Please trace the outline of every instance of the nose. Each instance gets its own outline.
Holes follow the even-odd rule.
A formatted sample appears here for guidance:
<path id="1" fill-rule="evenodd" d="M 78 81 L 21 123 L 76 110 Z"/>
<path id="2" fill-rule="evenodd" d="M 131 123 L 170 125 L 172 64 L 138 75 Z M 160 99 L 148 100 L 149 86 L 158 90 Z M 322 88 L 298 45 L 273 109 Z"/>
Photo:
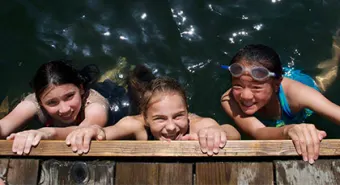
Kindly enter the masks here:
<path id="1" fill-rule="evenodd" d="M 245 100 L 249 100 L 253 98 L 253 94 L 251 90 L 249 88 L 245 88 L 242 92 L 241 94 L 241 98 Z"/>
<path id="2" fill-rule="evenodd" d="M 166 129 L 168 133 L 171 133 L 175 131 L 176 130 L 176 126 L 173 120 L 171 120 L 173 119 L 169 120 L 166 126 Z"/>
<path id="3" fill-rule="evenodd" d="M 61 114 L 66 113 L 70 110 L 70 106 L 66 103 L 64 102 L 60 102 L 59 113 Z"/>

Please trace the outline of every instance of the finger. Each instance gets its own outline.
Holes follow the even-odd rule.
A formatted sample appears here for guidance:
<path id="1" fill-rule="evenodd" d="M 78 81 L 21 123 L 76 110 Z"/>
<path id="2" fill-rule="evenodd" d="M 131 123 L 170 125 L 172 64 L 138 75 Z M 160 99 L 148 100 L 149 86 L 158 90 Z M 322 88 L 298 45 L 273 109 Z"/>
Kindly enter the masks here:
<path id="1" fill-rule="evenodd" d="M 182 136 L 180 140 L 190 140 L 191 136 L 192 135 L 189 134 Z"/>
<path id="2" fill-rule="evenodd" d="M 6 139 L 7 140 L 14 140 L 14 139 L 16 135 L 17 134 L 13 133 L 9 135 Z"/>
<path id="3" fill-rule="evenodd" d="M 37 146 L 39 144 L 42 137 L 41 135 L 36 135 L 32 143 L 33 146 Z"/>
<path id="4" fill-rule="evenodd" d="M 313 160 L 317 160 L 319 155 L 320 143 L 320 141 L 318 135 L 318 131 L 314 126 L 314 130 L 313 128 L 309 128 L 311 136 L 312 136 L 312 140 L 314 144 L 314 153 Z M 312 162 L 310 161 L 309 161 L 310 163 Z"/>
<path id="5" fill-rule="evenodd" d="M 308 161 L 307 145 L 306 143 L 304 131 L 302 131 L 306 129 L 299 129 L 301 128 L 297 129 L 297 133 L 299 140 L 301 150 L 303 159 L 304 161 Z"/>
<path id="6" fill-rule="evenodd" d="M 220 145 L 219 146 L 220 148 L 224 148 L 225 144 L 226 146 L 227 138 L 227 134 L 225 132 L 221 132 Z"/>
<path id="7" fill-rule="evenodd" d="M 327 135 L 328 134 L 324 131 L 320 130 L 318 130 L 318 137 L 320 141 L 326 137 Z"/>
<path id="8" fill-rule="evenodd" d="M 218 153 L 220 149 L 219 145 L 220 147 L 221 137 L 221 132 L 215 132 L 216 133 L 212 136 L 214 137 L 213 143 L 214 141 L 213 146 L 213 152 L 214 154 L 218 154 Z"/>
<path id="9" fill-rule="evenodd" d="M 70 146 L 71 144 L 71 140 L 73 136 L 73 133 L 75 132 L 71 132 L 70 135 L 69 133 L 65 140 L 67 146 Z"/>
<path id="10" fill-rule="evenodd" d="M 213 151 L 215 142 L 215 137 L 213 133 L 207 133 L 207 140 L 208 154 L 209 156 L 213 155 Z"/>
<path id="11" fill-rule="evenodd" d="M 314 150 L 315 144 L 313 140 L 311 130 L 316 128 L 313 126 L 315 125 L 309 125 L 307 126 L 302 130 L 304 135 L 306 146 L 307 155 L 307 159 L 310 164 L 313 164 L 314 162 L 314 156 L 315 148 Z"/>
<path id="12" fill-rule="evenodd" d="M 78 154 L 82 154 L 83 151 L 82 150 L 83 141 L 84 135 L 83 133 L 78 133 L 78 135 L 76 137 L 76 145 Z"/>
<path id="13" fill-rule="evenodd" d="M 88 153 L 90 147 L 92 136 L 88 134 L 85 134 L 84 138 L 83 145 L 82 149 L 84 153 Z"/>
<path id="14" fill-rule="evenodd" d="M 207 153 L 207 137 L 205 132 L 201 132 L 200 131 L 199 136 L 198 140 L 199 138 L 199 142 L 201 149 L 202 153 Z"/>
<path id="15" fill-rule="evenodd" d="M 17 137 L 16 135 L 13 145 L 14 149 L 15 147 L 16 152 L 18 155 L 22 155 L 23 153 L 24 148 L 25 146 L 26 138 L 26 134 L 22 135 L 24 134 L 17 134 Z"/>
<path id="16" fill-rule="evenodd" d="M 29 133 L 26 138 L 26 141 L 24 147 L 24 153 L 27 154 L 30 152 L 32 145 L 33 140 L 35 136 L 35 133 Z"/>
<path id="17" fill-rule="evenodd" d="M 289 131 L 289 136 L 292 140 L 294 144 L 296 150 L 299 155 L 302 155 L 302 153 L 300 145 L 299 138 L 295 132 L 291 131 L 290 133 Z"/>
<path id="18" fill-rule="evenodd" d="M 105 131 L 104 133 L 103 129 L 99 129 L 99 131 L 96 138 L 98 140 L 105 140 L 106 136 Z"/>

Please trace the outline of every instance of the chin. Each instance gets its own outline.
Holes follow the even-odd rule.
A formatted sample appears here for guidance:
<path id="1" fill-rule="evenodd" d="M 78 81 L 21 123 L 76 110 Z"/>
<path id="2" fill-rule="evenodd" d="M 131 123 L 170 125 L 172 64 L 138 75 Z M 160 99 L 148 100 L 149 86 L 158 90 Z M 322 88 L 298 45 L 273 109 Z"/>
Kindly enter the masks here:
<path id="1" fill-rule="evenodd" d="M 241 106 L 241 109 L 244 114 L 245 112 L 245 114 L 250 116 L 251 115 L 255 114 L 258 110 L 256 107 L 256 106 L 253 105 L 252 107 L 247 107 Z"/>

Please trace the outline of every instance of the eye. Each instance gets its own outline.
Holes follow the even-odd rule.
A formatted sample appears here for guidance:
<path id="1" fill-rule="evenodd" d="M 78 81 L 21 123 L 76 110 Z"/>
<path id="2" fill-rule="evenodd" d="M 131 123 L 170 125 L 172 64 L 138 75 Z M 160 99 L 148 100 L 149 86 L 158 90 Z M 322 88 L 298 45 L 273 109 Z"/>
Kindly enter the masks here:
<path id="1" fill-rule="evenodd" d="M 45 104 L 52 107 L 58 105 L 58 102 L 55 100 L 50 100 L 45 103 Z"/>
<path id="2" fill-rule="evenodd" d="M 173 118 L 177 120 L 178 120 L 183 118 L 184 116 L 184 114 L 180 114 L 178 115 L 177 115 Z"/>
<path id="3" fill-rule="evenodd" d="M 74 97 L 75 93 L 70 93 L 66 95 L 66 100 L 70 100 Z"/>
<path id="4" fill-rule="evenodd" d="M 263 86 L 257 86 L 259 85 L 251 87 L 256 90 L 260 90 L 263 89 Z"/>
<path id="5" fill-rule="evenodd" d="M 241 90 L 243 87 L 242 86 L 238 84 L 235 84 L 231 87 L 235 90 Z"/>
<path id="6" fill-rule="evenodd" d="M 166 119 L 162 117 L 156 117 L 152 119 L 154 120 L 152 121 L 164 121 Z"/>

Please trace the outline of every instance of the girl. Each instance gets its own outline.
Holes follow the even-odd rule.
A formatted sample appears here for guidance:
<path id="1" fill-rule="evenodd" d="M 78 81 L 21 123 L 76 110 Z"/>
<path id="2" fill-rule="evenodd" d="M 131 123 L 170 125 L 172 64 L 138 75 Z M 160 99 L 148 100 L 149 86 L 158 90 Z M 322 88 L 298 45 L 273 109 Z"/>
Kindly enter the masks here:
<path id="1" fill-rule="evenodd" d="M 222 105 L 227 114 L 233 118 L 235 122 L 244 132 L 257 139 L 292 139 L 298 154 L 303 155 L 303 160 L 312 163 L 318 158 L 320 141 L 327 136 L 325 132 L 316 128 L 313 124 L 304 123 L 304 120 L 314 112 L 314 111 L 340 124 L 340 108 L 336 105 L 328 100 L 321 94 L 312 78 L 295 70 L 291 70 L 285 69 L 285 75 L 283 70 L 279 56 L 272 48 L 262 45 L 248 45 L 240 50 L 232 59 L 229 66 L 222 66 L 230 71 L 232 78 L 232 87 L 223 94 L 221 100 Z"/>
<path id="2" fill-rule="evenodd" d="M 0 120 L 0 137 L 4 137 L 8 136 L 7 139 L 14 140 L 12 149 L 14 153 L 20 154 L 28 154 L 32 146 L 36 146 L 41 139 L 65 139 L 68 134 L 79 126 L 84 126 L 93 125 L 104 126 L 110 117 L 109 115 L 110 105 L 107 99 L 106 99 L 94 89 L 89 88 L 90 83 L 95 80 L 89 74 L 95 75 L 100 72 L 92 66 L 84 67 L 83 73 L 85 70 L 87 75 L 83 75 L 71 66 L 62 61 L 52 61 L 42 65 L 37 71 L 31 84 L 34 92 L 28 96 L 21 102 L 6 116 Z M 14 133 L 17 129 L 24 126 L 32 117 L 37 117 L 40 122 L 43 123 L 43 128 L 36 130 L 30 130 Z"/>
<path id="3" fill-rule="evenodd" d="M 210 155 L 217 154 L 220 148 L 224 147 L 228 134 L 228 139 L 239 139 L 240 136 L 236 129 L 230 125 L 225 125 L 221 126 L 214 120 L 210 118 L 203 118 L 188 112 L 188 108 L 185 92 L 179 84 L 171 78 L 163 77 L 151 81 L 146 88 L 140 100 L 140 115 L 125 117 L 113 126 L 107 127 L 103 129 L 96 125 L 89 127 L 80 129 L 74 132 L 67 137 L 66 141 L 68 145 L 72 144 L 72 150 L 79 154 L 88 152 L 91 138 L 95 138 L 99 140 L 108 139 L 106 140 L 121 139 L 152 140 L 199 140 L 202 152 Z"/>

